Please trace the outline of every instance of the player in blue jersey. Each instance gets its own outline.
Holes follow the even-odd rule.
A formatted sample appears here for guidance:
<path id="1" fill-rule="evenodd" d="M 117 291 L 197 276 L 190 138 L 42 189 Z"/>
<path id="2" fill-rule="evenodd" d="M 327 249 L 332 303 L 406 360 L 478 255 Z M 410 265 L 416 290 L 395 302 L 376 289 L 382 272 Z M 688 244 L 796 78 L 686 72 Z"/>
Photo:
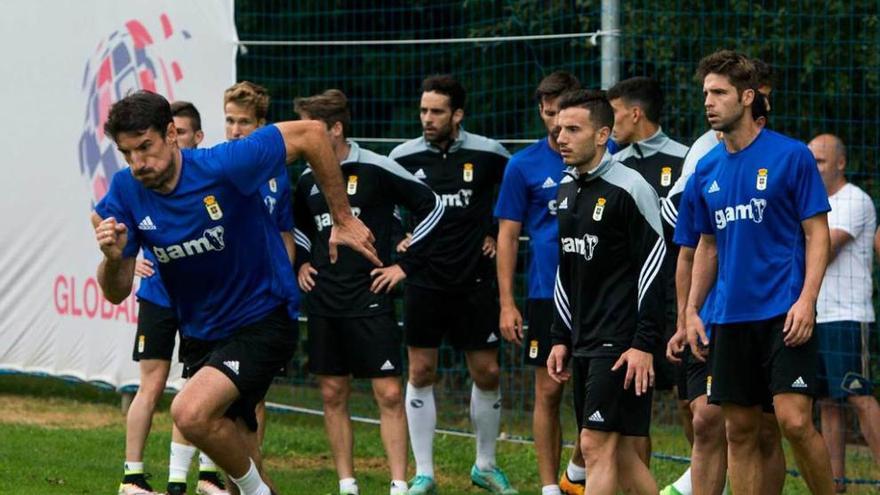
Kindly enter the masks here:
<path id="1" fill-rule="evenodd" d="M 499 221 L 497 256 L 497 268 L 500 304 L 500 330 L 505 339 L 524 347 L 524 362 L 535 367 L 535 398 L 532 425 L 543 495 L 582 494 L 585 480 L 584 462 L 579 449 L 575 448 L 567 469 L 557 484 L 561 448 L 560 405 L 564 387 L 550 378 L 546 368 L 546 362 L 551 348 L 550 331 L 554 316 L 553 291 L 559 254 L 558 231 L 556 216 L 556 196 L 565 166 L 556 144 L 558 99 L 562 93 L 581 88 L 578 79 L 568 72 L 560 71 L 549 75 L 540 82 L 535 93 L 539 113 L 547 132 L 547 136 L 513 155 L 507 165 L 495 209 L 495 215 Z M 524 331 L 523 318 L 514 300 L 514 278 L 520 234 L 524 225 L 529 238 L 529 252 L 527 306 L 528 330 Z"/>
<path id="2" fill-rule="evenodd" d="M 697 74 L 702 79 L 707 119 L 714 130 L 724 132 L 724 141 L 699 162 L 694 178 L 698 199 L 694 212 L 694 225 L 702 234 L 694 259 L 694 275 L 685 316 L 691 351 L 696 354 L 709 343 L 698 313 L 711 286 L 715 284 L 711 402 L 721 404 L 727 430 L 730 481 L 736 494 L 760 493 L 762 476 L 759 436 L 762 408 L 772 404 L 782 433 L 790 442 L 798 464 L 811 493 L 833 493 L 833 485 L 827 448 L 811 422 L 818 356 L 816 341 L 812 336 L 818 292 L 828 259 L 830 245 L 827 216 L 830 207 L 812 155 L 804 144 L 758 126 L 750 112 L 757 88 L 756 67 L 746 56 L 724 49 L 701 60 Z"/>
<path id="3" fill-rule="evenodd" d="M 259 130 L 248 138 L 201 150 L 179 150 L 169 103 L 159 95 L 141 90 L 112 105 L 105 128 L 131 167 L 114 175 L 110 189 L 91 217 L 103 258 L 98 268 L 98 281 L 107 299 L 118 304 L 131 293 L 137 249 L 150 250 L 158 262 L 158 269 L 177 314 L 186 343 L 183 350 L 185 370 L 192 377 L 172 403 L 172 418 L 185 437 L 216 461 L 231 476 L 243 495 L 270 495 L 251 458 L 257 456 L 255 406 L 263 398 L 275 373 L 290 357 L 296 344 L 296 330 L 287 306 L 294 306 L 298 295 L 283 244 L 258 192 L 259 185 L 280 174 L 284 162 L 304 156 L 312 165 L 335 219 L 329 248 L 334 261 L 340 244 L 354 248 L 379 266 L 370 231 L 351 213 L 323 126 L 313 122 L 284 122 Z"/>

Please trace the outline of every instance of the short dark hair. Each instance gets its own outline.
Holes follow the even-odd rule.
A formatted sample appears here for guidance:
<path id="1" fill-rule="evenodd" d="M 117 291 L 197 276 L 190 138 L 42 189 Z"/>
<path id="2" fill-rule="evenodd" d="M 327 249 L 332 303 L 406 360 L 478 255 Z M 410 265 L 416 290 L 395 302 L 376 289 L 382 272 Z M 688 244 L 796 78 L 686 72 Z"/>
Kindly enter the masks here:
<path id="1" fill-rule="evenodd" d="M 337 89 L 329 89 L 319 94 L 307 97 L 298 97 L 294 99 L 294 111 L 301 116 L 304 112 L 311 119 L 318 120 L 324 122 L 328 129 L 338 122 L 342 124 L 343 132 L 343 136 L 348 137 L 351 123 L 351 114 L 346 95 L 341 91 Z"/>
<path id="2" fill-rule="evenodd" d="M 663 103 L 663 95 L 659 84 L 656 80 L 646 77 L 634 77 L 619 82 L 607 91 L 607 97 L 609 100 L 623 99 L 627 105 L 640 107 L 649 121 L 653 123 L 658 123 Z"/>
<path id="3" fill-rule="evenodd" d="M 614 114 L 605 92 L 600 90 L 581 90 L 569 91 L 560 96 L 559 105 L 560 111 L 572 107 L 580 107 L 589 110 L 590 119 L 596 128 L 608 127 L 609 129 L 613 129 L 614 119 Z"/>
<path id="4" fill-rule="evenodd" d="M 104 133 L 116 141 L 120 133 L 140 133 L 154 128 L 164 139 L 168 127 L 173 121 L 170 105 L 163 96 L 146 90 L 141 90 L 128 95 L 111 106 L 107 120 L 104 125 Z"/>
<path id="5" fill-rule="evenodd" d="M 577 90 L 581 88 L 580 82 L 576 76 L 566 71 L 555 71 L 542 79 L 535 92 L 535 97 L 540 105 L 544 98 L 555 98 L 569 91 Z"/>
<path id="6" fill-rule="evenodd" d="M 270 101 L 268 90 L 264 87 L 249 81 L 241 81 L 226 89 L 224 93 L 224 106 L 231 102 L 242 107 L 253 108 L 255 115 L 258 120 L 263 120 L 266 118 Z"/>
<path id="7" fill-rule="evenodd" d="M 454 78 L 451 75 L 445 74 L 443 75 L 433 75 L 426 78 L 422 84 L 422 92 L 434 92 L 448 96 L 450 99 L 450 106 L 452 111 L 460 109 L 464 109 L 466 98 L 466 93 L 464 87 Z"/>
<path id="8" fill-rule="evenodd" d="M 182 117 L 189 118 L 192 124 L 193 131 L 199 131 L 202 129 L 201 124 L 201 118 L 199 112 L 193 103 L 186 101 L 176 101 L 171 103 L 171 109 L 172 117 Z"/>
<path id="9" fill-rule="evenodd" d="M 701 59 L 696 74 L 701 84 L 708 74 L 717 74 L 726 76 L 739 94 L 748 89 L 756 90 L 758 85 L 757 72 L 753 61 L 741 53 L 730 50 L 719 50 Z"/>
<path id="10" fill-rule="evenodd" d="M 773 69 L 769 64 L 758 58 L 752 58 L 751 61 L 755 68 L 755 75 L 758 86 L 768 86 L 772 88 L 774 85 L 775 74 Z"/>

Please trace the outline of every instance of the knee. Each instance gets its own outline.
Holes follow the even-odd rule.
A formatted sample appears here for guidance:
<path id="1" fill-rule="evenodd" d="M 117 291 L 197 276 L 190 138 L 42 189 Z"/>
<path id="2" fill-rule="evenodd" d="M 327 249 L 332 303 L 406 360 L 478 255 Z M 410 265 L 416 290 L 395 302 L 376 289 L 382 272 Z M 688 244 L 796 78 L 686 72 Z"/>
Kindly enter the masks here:
<path id="1" fill-rule="evenodd" d="M 695 443 L 707 444 L 720 442 L 724 437 L 724 421 L 720 411 L 711 411 L 711 405 L 697 410 L 694 414 L 692 423 L 693 425 L 694 439 Z"/>
<path id="2" fill-rule="evenodd" d="M 580 451 L 586 467 L 593 467 L 599 465 L 606 461 L 609 462 L 613 461 L 614 459 L 607 456 L 602 447 L 582 433 L 579 441 Z"/>
<path id="3" fill-rule="evenodd" d="M 764 457 L 769 457 L 777 451 L 781 451 L 781 434 L 775 422 L 776 421 L 768 421 L 763 424 L 759 433 L 759 447 Z"/>
<path id="4" fill-rule="evenodd" d="M 433 385 L 436 379 L 436 366 L 426 363 L 416 363 L 411 361 L 409 367 L 409 375 L 408 379 L 411 384 L 417 388 L 421 388 Z"/>
<path id="5" fill-rule="evenodd" d="M 812 418 L 807 414 L 786 413 L 777 416 L 779 427 L 783 435 L 790 441 L 797 441 L 807 437 L 813 429 L 812 422 Z"/>
<path id="6" fill-rule="evenodd" d="M 324 406 L 331 409 L 335 409 L 344 408 L 347 403 L 347 395 L 345 387 L 333 382 L 321 382 L 320 389 Z"/>
<path id="7" fill-rule="evenodd" d="M 563 388 L 556 383 L 548 380 L 551 383 L 538 383 L 536 386 L 536 393 L 535 402 L 536 406 L 549 411 L 558 411 L 562 397 Z"/>
<path id="8" fill-rule="evenodd" d="M 402 409 L 403 403 L 402 391 L 399 383 L 395 383 L 392 385 L 388 385 L 374 388 L 374 396 L 378 406 L 384 410 L 393 410 Z"/>
<path id="9" fill-rule="evenodd" d="M 734 421 L 727 421 L 725 425 L 726 429 L 726 438 L 728 443 L 732 446 L 754 445 L 757 441 L 758 433 L 758 429 L 752 423 L 742 423 Z"/>
<path id="10" fill-rule="evenodd" d="M 200 438 L 208 418 L 202 415 L 199 408 L 194 405 L 179 394 L 172 403 L 171 408 L 171 414 L 174 423 L 186 439 L 193 440 Z"/>
<path id="11" fill-rule="evenodd" d="M 500 367 L 497 362 L 492 362 L 490 363 L 486 363 L 474 369 L 472 375 L 474 382 L 480 390 L 494 390 L 498 388 L 500 381 Z"/>

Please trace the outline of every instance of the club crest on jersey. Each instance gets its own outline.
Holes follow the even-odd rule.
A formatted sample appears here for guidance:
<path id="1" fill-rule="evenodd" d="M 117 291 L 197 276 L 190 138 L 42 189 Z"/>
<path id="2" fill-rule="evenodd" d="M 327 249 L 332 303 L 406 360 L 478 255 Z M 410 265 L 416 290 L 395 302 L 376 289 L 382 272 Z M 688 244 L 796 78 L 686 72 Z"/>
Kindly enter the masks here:
<path id="1" fill-rule="evenodd" d="M 277 182 L 275 178 L 273 178 L 269 180 L 268 184 L 269 188 L 272 193 L 276 193 L 277 191 Z"/>
<path id="2" fill-rule="evenodd" d="M 219 204 L 216 199 L 214 195 L 209 195 L 202 198 L 210 218 L 213 220 L 220 220 L 223 216 L 223 214 Z"/>
<path id="3" fill-rule="evenodd" d="M 597 201 L 596 205 L 595 205 L 592 217 L 594 221 L 601 221 L 603 216 L 604 209 L 606 202 L 606 198 L 600 197 Z"/>
<path id="4" fill-rule="evenodd" d="M 532 360 L 533 359 L 537 358 L 539 349 L 539 342 L 536 340 L 531 340 L 530 343 L 529 352 L 529 356 Z"/>
<path id="5" fill-rule="evenodd" d="M 670 186 L 672 182 L 672 167 L 663 167 L 661 170 L 661 178 L 660 180 L 661 186 L 666 187 Z"/>
<path id="6" fill-rule="evenodd" d="M 756 190 L 765 190 L 767 186 L 768 172 L 767 168 L 762 168 L 758 170 L 756 182 Z"/>
<path id="7" fill-rule="evenodd" d="M 347 195 L 353 195 L 357 193 L 358 178 L 355 174 L 351 176 L 349 176 L 347 186 Z"/>
<path id="8" fill-rule="evenodd" d="M 474 175 L 474 164 L 469 162 L 464 164 L 463 169 L 463 180 L 466 182 L 472 182 Z"/>

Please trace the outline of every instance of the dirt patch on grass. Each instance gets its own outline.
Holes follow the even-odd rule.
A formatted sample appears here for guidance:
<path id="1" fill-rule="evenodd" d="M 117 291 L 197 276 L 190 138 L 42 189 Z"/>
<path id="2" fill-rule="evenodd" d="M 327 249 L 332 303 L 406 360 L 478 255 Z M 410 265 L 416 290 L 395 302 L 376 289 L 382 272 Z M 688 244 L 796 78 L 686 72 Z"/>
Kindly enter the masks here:
<path id="1" fill-rule="evenodd" d="M 43 398 L 37 398 L 0 394 L 0 423 L 29 425 L 38 426 L 49 429 L 86 429 L 101 428 L 120 425 L 125 421 L 118 409 L 110 406 Z"/>

